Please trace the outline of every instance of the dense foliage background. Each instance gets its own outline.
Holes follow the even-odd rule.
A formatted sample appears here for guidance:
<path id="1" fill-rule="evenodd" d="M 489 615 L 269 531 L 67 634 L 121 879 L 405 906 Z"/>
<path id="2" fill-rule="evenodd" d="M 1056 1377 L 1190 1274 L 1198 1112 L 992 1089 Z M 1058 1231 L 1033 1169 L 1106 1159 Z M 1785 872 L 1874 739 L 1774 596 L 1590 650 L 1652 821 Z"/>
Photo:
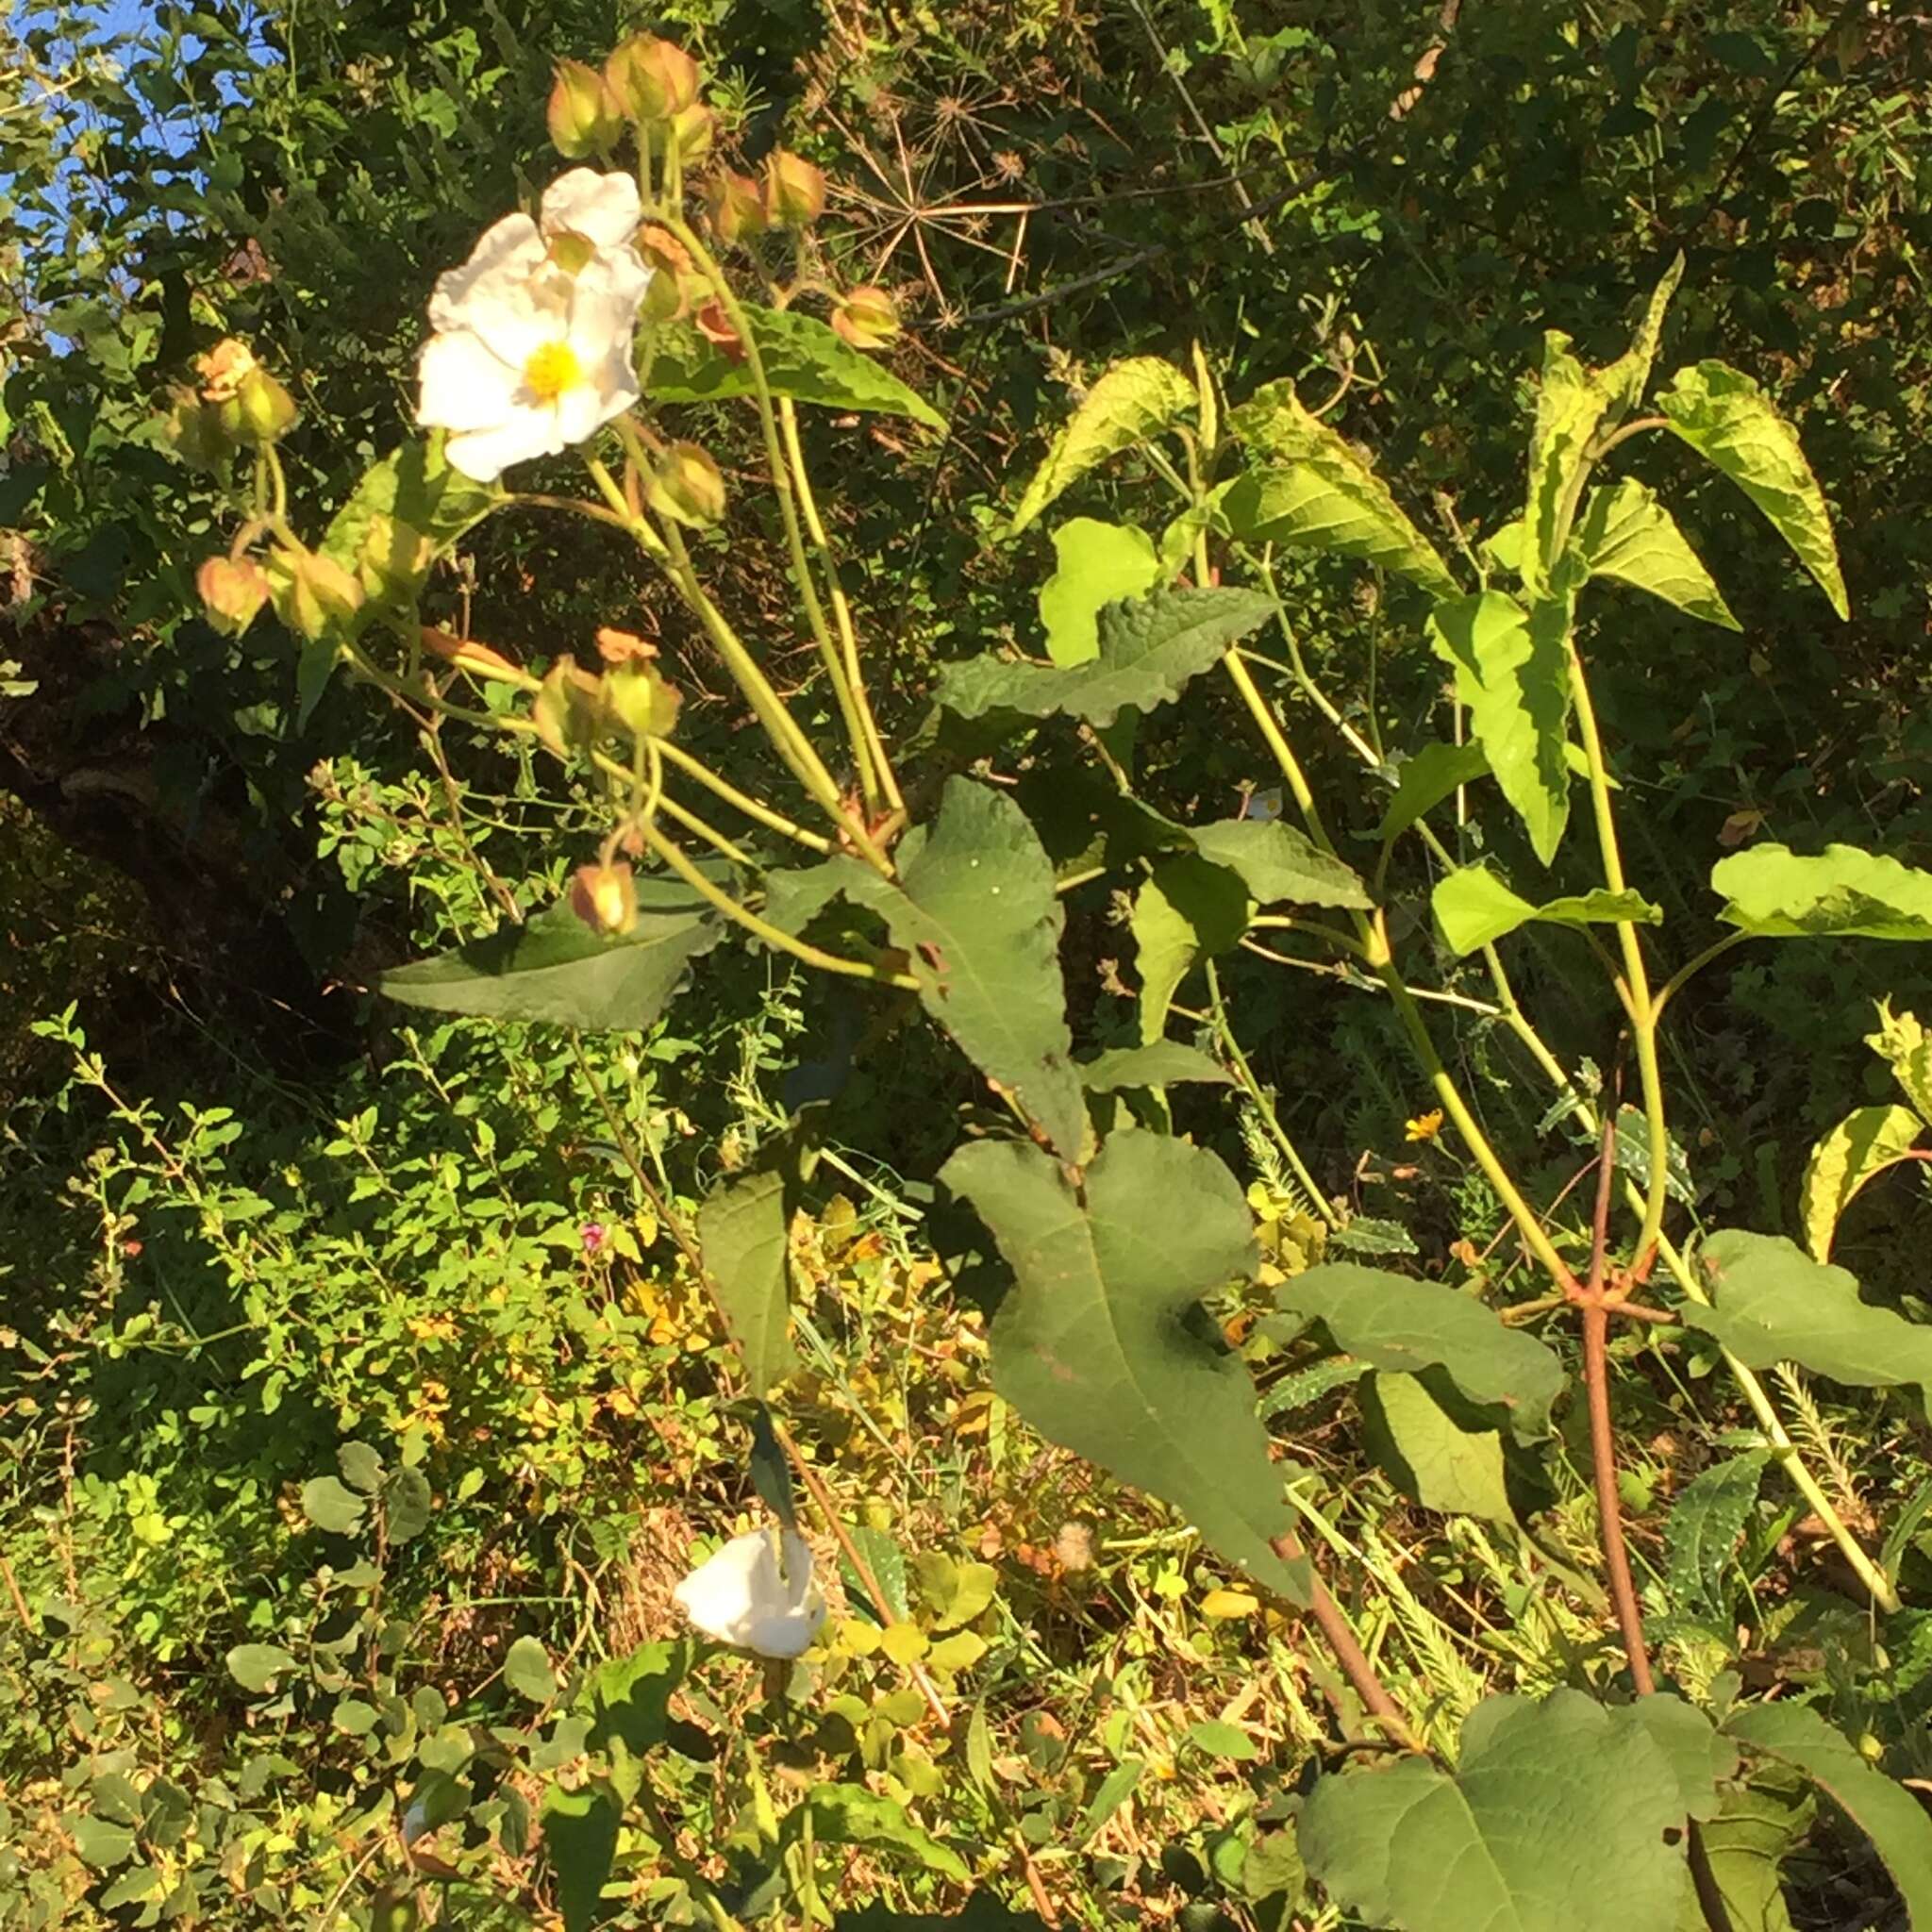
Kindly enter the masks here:
<path id="1" fill-rule="evenodd" d="M 318 514 L 407 431 L 426 293 L 438 271 L 558 166 L 541 135 L 553 64 L 651 24 L 723 77 L 726 146 L 750 161 L 783 135 L 834 177 L 835 260 L 891 288 L 908 321 L 895 366 L 947 413 L 942 438 L 822 413 L 807 425 L 872 637 L 890 641 L 878 694 L 890 732 L 924 730 L 934 667 L 1039 629 L 1040 533 L 1002 534 L 1014 491 L 1077 386 L 1131 350 L 1188 356 L 1198 341 L 1237 393 L 1291 375 L 1363 446 L 1445 549 L 1495 530 L 1523 493 L 1524 381 L 1561 326 L 1593 362 L 1681 250 L 1673 356 L 1720 356 L 1765 382 L 1793 423 L 1832 505 L 1854 610 L 1838 625 L 1773 533 L 1680 452 L 1645 447 L 1743 625 L 1740 636 L 1624 596 L 1601 608 L 1591 645 L 1607 735 L 1632 797 L 1633 863 L 1683 934 L 1712 933 L 1711 859 L 1761 835 L 1816 851 L 1838 838 L 1932 864 L 1926 648 L 1932 577 L 1932 34 L 1905 6 L 706 0 L 645 20 L 605 6 L 145 7 L 18 11 L 0 27 L 0 1922 L 397 1924 L 408 1866 L 380 1824 L 391 1769 L 458 1726 L 496 1751 L 494 1838 L 471 1834 L 444 1908 L 456 1924 L 548 1907 L 527 1857 L 532 1773 L 568 1762 L 541 1680 L 507 1667 L 520 1638 L 591 1657 L 673 1632 L 668 1596 L 691 1542 L 752 1505 L 711 1320 L 671 1241 L 641 1209 L 604 1109 L 565 1035 L 422 1024 L 367 991 L 382 968 L 555 896 L 592 807 L 546 770 L 458 730 L 438 746 L 443 774 L 373 694 L 297 688 L 297 644 L 265 622 L 241 641 L 204 623 L 192 572 L 218 545 L 208 480 L 175 463 L 159 436 L 170 385 L 229 333 L 291 376 L 304 414 L 282 448 Z M 941 1269 L 931 1179 L 971 1081 L 929 1041 L 878 1036 L 855 1002 L 779 962 L 723 954 L 650 1039 L 586 1039 L 593 1078 L 681 1200 L 740 1169 L 823 1101 L 816 1211 L 794 1234 L 810 1450 L 940 1657 L 950 1727 L 859 1638 L 828 1674 L 832 1695 L 797 1711 L 723 1673 L 688 1690 L 680 1722 L 717 1734 L 736 1724 L 787 1730 L 799 1764 L 845 1762 L 924 1824 L 854 1850 L 839 1899 L 928 1904 L 949 1871 L 920 1842 L 994 1846 L 1013 1906 L 1096 1925 L 1124 1917 L 1308 1924 L 1288 1818 L 1325 1728 L 1324 1665 L 1157 1511 L 1042 1447 L 995 1404 L 981 1376 L 981 1312 Z M 1907 1612 L 1876 1654 L 1860 1609 L 1798 1509 L 1743 1494 L 1713 1558 L 1674 1511 L 1748 1421 L 1659 1357 L 1625 1420 L 1628 1503 L 1680 1682 L 1822 1685 L 1840 1720 L 1923 1779 L 1932 1628 Z M 1918 947 L 1741 949 L 1684 994 L 1672 1028 L 1680 1135 L 1695 1207 L 1771 1232 L 1790 1231 L 1797 1175 L 1813 1140 L 1885 1083 L 1861 1044 L 1874 1000 L 1932 1008 Z M 1353 1557 L 1375 1583 L 1384 1669 L 1458 1715 L 1488 1687 L 1547 1690 L 1615 1669 L 1588 1576 L 1589 1494 L 1572 1465 L 1524 1526 L 1434 1518 L 1374 1477 L 1353 1494 Z M 1486 1255 L 1506 1224 L 1482 1179 L 1407 1127 L 1427 1094 L 1406 1081 L 1387 1005 L 1332 975 L 1285 974 L 1235 956 L 1222 979 L 1241 1039 L 1324 1189 L 1412 1238 L 1420 1267 Z M 497 518 L 431 601 L 540 665 L 611 621 L 656 639 L 685 692 L 688 741 L 747 783 L 762 767 L 687 619 L 628 556 L 567 522 Z M 1321 559 L 1283 567 L 1304 650 L 1378 749 L 1425 737 L 1441 672 L 1393 589 Z M 1932 1581 L 1920 1549 L 1926 1425 L 1907 1400 L 1801 1408 L 1849 1521 L 1900 1525 L 1907 1574 Z M 1232 700 L 1208 695 L 1152 723 L 1137 749 L 1142 784 L 1179 813 L 1233 813 L 1272 780 Z M 1457 1036 L 1489 1127 L 1551 1200 L 1584 1157 L 1552 1132 L 1534 1071 L 1499 1028 Z M 1892 1181 L 1847 1220 L 1839 1258 L 1923 1315 L 1923 1190 Z M 1104 888 L 1069 896 L 1074 1002 L 1103 1041 L 1131 1032 L 1131 950 Z M 750 1827 L 709 1815 L 702 1738 L 675 1772 L 685 1811 L 661 1845 L 629 1847 L 642 1917 L 694 1909 L 675 1874 Z M 1601 999 L 1573 994 L 1586 941 L 1537 937 L 1521 990 L 1566 1060 L 1617 1056 Z M 1888 1924 L 1886 1880 L 1853 1836 L 1827 1825 L 1807 1853 L 1807 1899 L 1819 1925 Z M 1255 1117 L 1221 1097 L 1176 1103 L 1255 1183 L 1278 1241 L 1312 1238 Z M 749 629 L 784 605 L 770 530 L 738 529 L 711 559 Z M 1355 1439 L 1347 1391 L 1277 1384 L 1298 1455 L 1331 1465 Z M 263 1703 L 224 1659 L 303 1631 L 310 1690 Z M 381 1503 L 318 1528 L 302 1486 L 338 1475 Z M 757 468 L 751 437 L 725 412 L 691 412 L 729 474 Z M 933 1565 L 991 1565 L 995 1592 L 969 1613 Z M 829 716 L 805 650 L 774 665 L 800 705 Z M 353 1675 L 397 1700 L 317 1717 Z M 1425 874 L 1391 882 L 1412 929 L 1427 921 Z"/>

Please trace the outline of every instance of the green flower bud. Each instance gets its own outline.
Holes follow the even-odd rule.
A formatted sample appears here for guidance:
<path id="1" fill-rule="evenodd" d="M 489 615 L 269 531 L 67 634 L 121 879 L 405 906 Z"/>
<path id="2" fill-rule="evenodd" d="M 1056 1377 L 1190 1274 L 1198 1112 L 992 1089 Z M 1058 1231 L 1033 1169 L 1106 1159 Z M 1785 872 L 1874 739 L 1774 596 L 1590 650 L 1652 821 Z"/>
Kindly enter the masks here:
<path id="1" fill-rule="evenodd" d="M 286 388 L 267 371 L 258 364 L 243 380 L 234 397 L 220 406 L 222 427 L 236 441 L 244 445 L 260 445 L 275 441 L 297 421 L 298 408 Z"/>
<path id="2" fill-rule="evenodd" d="M 710 109 L 701 104 L 691 104 L 675 116 L 671 125 L 671 138 L 675 146 L 682 165 L 689 166 L 701 161 L 710 153 L 715 136 L 715 117 Z"/>
<path id="3" fill-rule="evenodd" d="M 364 602 L 364 591 L 356 578 L 332 559 L 315 553 L 285 548 L 272 556 L 267 572 L 275 611 L 288 627 L 308 641 L 318 641 L 331 630 L 347 627 Z"/>
<path id="4" fill-rule="evenodd" d="M 539 740 L 558 757 L 564 757 L 571 749 L 588 746 L 596 737 L 599 704 L 599 683 L 566 656 L 553 662 L 532 702 L 532 721 Z"/>
<path id="5" fill-rule="evenodd" d="M 267 576 L 252 559 L 218 556 L 208 558 L 197 571 L 196 583 L 208 624 L 220 633 L 238 637 L 246 631 L 271 594 Z"/>
<path id="6" fill-rule="evenodd" d="M 835 308 L 831 316 L 831 326 L 844 341 L 862 350 L 876 350 L 889 344 L 901 332 L 897 309 L 887 291 L 872 284 L 851 290 Z"/>
<path id="7" fill-rule="evenodd" d="M 373 515 L 357 558 L 356 575 L 370 600 L 387 607 L 412 603 L 434 558 L 434 543 L 410 524 L 379 512 Z"/>
<path id="8" fill-rule="evenodd" d="M 642 662 L 630 661 L 607 672 L 602 682 L 602 706 L 608 716 L 637 739 L 671 737 L 681 704 L 680 694 L 654 670 Z"/>
<path id="9" fill-rule="evenodd" d="M 706 189 L 706 204 L 711 227 L 723 243 L 735 244 L 745 237 L 762 233 L 766 226 L 766 212 L 758 183 L 748 176 L 726 170 L 712 178 Z"/>
<path id="10" fill-rule="evenodd" d="M 623 133 L 623 116 L 599 72 L 583 61 L 567 59 L 558 62 L 545 117 L 553 144 L 566 159 L 608 152 Z"/>
<path id="11" fill-rule="evenodd" d="M 764 169 L 763 196 L 767 221 L 774 227 L 806 228 L 823 213 L 826 198 L 826 178 L 821 170 L 799 155 L 779 148 L 767 157 Z"/>
<path id="12" fill-rule="evenodd" d="M 654 506 L 680 522 L 699 528 L 717 524 L 724 515 L 726 492 L 721 471 L 708 453 L 695 443 L 681 441 L 669 445 L 658 459 L 652 481 L 651 497 Z"/>
<path id="13" fill-rule="evenodd" d="M 619 861 L 607 865 L 588 865 L 575 870 L 569 898 L 574 913 L 593 931 L 606 936 L 626 933 L 637 924 L 637 898 L 632 867 L 626 862 Z"/>
<path id="14" fill-rule="evenodd" d="M 653 126 L 674 120 L 696 103 L 701 76 L 697 63 L 675 44 L 649 34 L 638 34 L 619 46 L 607 59 L 604 80 L 620 111 L 627 118 Z"/>

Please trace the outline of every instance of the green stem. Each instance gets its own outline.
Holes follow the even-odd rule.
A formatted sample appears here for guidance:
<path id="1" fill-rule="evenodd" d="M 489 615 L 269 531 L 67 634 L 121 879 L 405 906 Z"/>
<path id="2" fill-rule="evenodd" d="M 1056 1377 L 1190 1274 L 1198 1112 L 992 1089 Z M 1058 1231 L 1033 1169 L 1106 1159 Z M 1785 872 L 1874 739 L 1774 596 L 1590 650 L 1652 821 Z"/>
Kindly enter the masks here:
<path id="1" fill-rule="evenodd" d="M 1655 995 L 1652 1004 L 1653 1020 L 1660 1016 L 1667 1003 L 1701 970 L 1732 948 L 1754 936 L 1742 930 L 1735 930 L 1726 934 L 1696 955 L 1674 974 Z"/>
<path id="2" fill-rule="evenodd" d="M 1667 1197 L 1669 1140 L 1662 1081 L 1657 1048 L 1657 1014 L 1635 921 L 1620 920 L 1615 922 L 1623 958 L 1626 1007 L 1629 1012 L 1647 1126 L 1649 1170 L 1641 1227 L 1636 1250 L 1640 1264 L 1660 1236 Z M 1615 894 L 1626 890 L 1602 741 L 1582 662 L 1573 639 L 1568 645 L 1571 685 L 1587 762 L 1599 848 L 1607 887 Z"/>

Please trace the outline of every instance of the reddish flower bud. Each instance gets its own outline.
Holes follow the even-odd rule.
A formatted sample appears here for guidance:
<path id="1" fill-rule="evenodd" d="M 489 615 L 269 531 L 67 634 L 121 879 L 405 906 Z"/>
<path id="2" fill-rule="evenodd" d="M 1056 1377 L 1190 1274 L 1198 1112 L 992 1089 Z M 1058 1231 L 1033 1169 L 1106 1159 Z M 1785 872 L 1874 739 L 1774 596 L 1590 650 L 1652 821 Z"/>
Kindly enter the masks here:
<path id="1" fill-rule="evenodd" d="M 239 636 L 245 632 L 270 596 L 269 579 L 252 559 L 217 557 L 208 558 L 198 569 L 196 582 L 208 624 L 225 635 Z"/>
<path id="2" fill-rule="evenodd" d="M 608 865 L 600 864 L 583 866 L 575 872 L 569 901 L 575 915 L 594 932 L 607 936 L 627 933 L 636 923 L 638 906 L 632 866 L 622 860 Z"/>
<path id="3" fill-rule="evenodd" d="M 826 198 L 826 179 L 821 169 L 792 152 L 779 148 L 767 157 L 764 169 L 763 196 L 767 221 L 774 227 L 806 228 L 823 213 Z"/>
<path id="4" fill-rule="evenodd" d="M 727 170 L 712 177 L 706 190 L 706 204 L 711 227 L 721 241 L 733 245 L 745 237 L 763 232 L 767 225 L 765 208 L 758 183 L 745 175 Z"/>
<path id="5" fill-rule="evenodd" d="M 558 63 L 547 108 L 547 124 L 553 144 L 564 158 L 573 158 L 608 152 L 621 136 L 623 116 L 602 75 L 585 62 L 567 58 Z"/>
<path id="6" fill-rule="evenodd" d="M 889 344 L 901 331 L 896 308 L 888 292 L 874 284 L 851 290 L 833 309 L 830 325 L 846 341 L 862 350 L 877 350 Z"/>
<path id="7" fill-rule="evenodd" d="M 697 309 L 692 318 L 698 332 L 721 350 L 729 361 L 739 364 L 745 359 L 745 346 L 720 300 L 713 299 Z"/>
<path id="8" fill-rule="evenodd" d="M 716 524 L 724 517 L 726 492 L 722 474 L 712 458 L 696 443 L 682 441 L 669 445 L 658 459 L 652 480 L 652 503 L 680 522 L 701 527 Z"/>
<path id="9" fill-rule="evenodd" d="M 674 120 L 696 102 L 701 76 L 697 63 L 675 44 L 649 34 L 638 34 L 619 46 L 607 59 L 604 79 L 620 111 L 627 118 L 653 126 Z"/>

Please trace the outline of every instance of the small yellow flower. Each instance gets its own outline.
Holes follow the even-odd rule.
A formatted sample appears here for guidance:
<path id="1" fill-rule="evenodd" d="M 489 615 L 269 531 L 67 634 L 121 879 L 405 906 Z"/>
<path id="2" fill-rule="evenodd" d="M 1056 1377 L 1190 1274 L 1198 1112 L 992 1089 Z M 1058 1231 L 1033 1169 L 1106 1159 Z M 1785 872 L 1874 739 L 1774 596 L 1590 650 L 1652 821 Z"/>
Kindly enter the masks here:
<path id="1" fill-rule="evenodd" d="M 1433 1108 L 1418 1117 L 1412 1118 L 1406 1123 L 1405 1137 L 1409 1141 L 1432 1141 L 1441 1131 L 1444 1117 L 1442 1109 Z"/>

